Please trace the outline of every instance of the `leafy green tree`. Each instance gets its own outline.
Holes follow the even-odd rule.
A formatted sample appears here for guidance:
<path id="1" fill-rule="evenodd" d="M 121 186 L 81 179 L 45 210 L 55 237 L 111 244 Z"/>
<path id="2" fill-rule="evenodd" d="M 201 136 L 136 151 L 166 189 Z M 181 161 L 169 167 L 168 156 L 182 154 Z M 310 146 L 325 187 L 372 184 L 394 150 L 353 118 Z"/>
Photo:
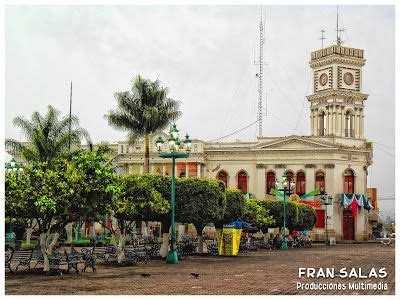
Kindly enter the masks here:
<path id="1" fill-rule="evenodd" d="M 316 220 L 316 213 L 314 208 L 308 205 L 286 200 L 286 227 L 290 230 L 295 230 L 312 229 L 315 224 Z M 274 218 L 276 227 L 283 227 L 284 219 L 284 215 L 283 200 L 259 200 L 259 203 L 270 212 L 271 216 Z"/>
<path id="2" fill-rule="evenodd" d="M 47 163 L 34 163 L 28 166 L 23 174 L 7 174 L 5 182 L 6 210 L 9 215 L 23 218 L 36 219 L 38 224 L 40 237 L 40 245 L 44 260 L 44 271 L 49 271 L 49 256 L 54 248 L 61 232 L 66 224 L 77 220 L 81 217 L 89 219 L 96 220 L 110 209 L 111 195 L 107 187 L 113 183 L 113 169 L 101 151 L 85 152 L 80 152 L 70 161 L 63 159 L 55 159 L 50 169 Z"/>
<path id="3" fill-rule="evenodd" d="M 242 191 L 237 189 L 228 189 L 225 191 L 226 199 L 226 206 L 222 220 L 215 220 L 214 223 L 216 229 L 221 229 L 224 225 L 236 220 L 239 220 L 243 219 L 243 215 L 245 208 L 245 201 L 246 199 Z"/>
<path id="4" fill-rule="evenodd" d="M 19 141 L 12 139 L 6 139 L 6 148 L 11 149 L 22 155 L 27 162 L 47 162 L 50 166 L 56 158 L 67 154 L 70 146 L 79 146 L 83 138 L 91 145 L 91 141 L 89 135 L 85 129 L 79 127 L 79 119 L 73 115 L 68 115 L 60 119 L 60 112 L 49 104 L 47 113 L 43 117 L 38 111 L 32 114 L 31 120 L 28 120 L 23 117 L 17 117 L 13 119 L 13 124 L 21 129 L 29 144 L 26 146 Z"/>
<path id="5" fill-rule="evenodd" d="M 163 198 L 161 194 L 158 192 L 145 181 L 141 180 L 140 176 L 130 175 L 131 176 L 116 177 L 113 185 L 109 185 L 107 191 L 112 192 L 113 196 L 113 200 L 111 206 L 111 212 L 113 216 L 117 221 L 118 228 L 108 227 L 111 232 L 115 233 L 117 228 L 119 231 L 119 241 L 117 247 L 117 257 L 119 263 L 125 261 L 125 246 L 127 238 L 132 231 L 134 222 L 140 220 L 145 219 L 153 214 L 160 214 L 167 213 L 170 208 L 169 202 Z"/>
<path id="6" fill-rule="evenodd" d="M 226 206 L 225 187 L 219 181 L 211 179 L 189 178 L 184 178 L 177 180 L 176 199 L 176 207 L 175 209 L 177 222 L 188 223 L 193 223 L 196 229 L 198 237 L 198 252 L 203 253 L 203 245 L 202 232 L 205 225 L 209 223 L 213 223 L 216 220 L 220 220 L 223 215 Z"/>
<path id="7" fill-rule="evenodd" d="M 128 131 L 130 143 L 134 143 L 139 138 L 144 138 L 144 174 L 149 173 L 149 148 L 150 136 L 163 130 L 169 126 L 171 122 L 180 117 L 181 113 L 179 110 L 179 102 L 168 97 L 168 89 L 161 86 L 159 80 L 151 81 L 143 78 L 138 74 L 132 83 L 131 90 L 123 92 L 118 92 L 114 94 L 117 104 L 117 110 L 111 110 L 105 116 L 111 126 L 117 129 Z"/>
<path id="8" fill-rule="evenodd" d="M 247 222 L 255 226 L 260 229 L 263 228 L 267 227 L 275 222 L 273 218 L 269 213 L 268 209 L 267 209 L 262 205 L 261 204 L 259 200 L 247 199 L 246 198 L 245 205 L 245 206 L 243 214 L 243 221 Z"/>

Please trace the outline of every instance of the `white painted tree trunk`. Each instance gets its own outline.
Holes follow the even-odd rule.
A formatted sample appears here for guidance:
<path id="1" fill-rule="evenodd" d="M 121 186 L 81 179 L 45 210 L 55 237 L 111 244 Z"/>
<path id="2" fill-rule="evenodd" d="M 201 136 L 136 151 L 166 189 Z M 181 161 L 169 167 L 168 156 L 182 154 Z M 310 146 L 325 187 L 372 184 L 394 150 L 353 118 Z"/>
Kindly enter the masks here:
<path id="1" fill-rule="evenodd" d="M 44 260 L 44 266 L 43 271 L 47 272 L 50 270 L 49 257 L 51 254 L 55 245 L 57 242 L 59 235 L 59 233 L 50 234 L 49 232 L 45 233 L 41 233 L 40 236 L 40 245 Z"/>
<path id="2" fill-rule="evenodd" d="M 67 243 L 72 243 L 73 239 L 73 226 L 72 228 L 73 224 L 71 223 L 70 223 L 66 225 L 65 228 L 67 236 Z"/>
<path id="3" fill-rule="evenodd" d="M 93 238 L 95 237 L 95 222 L 91 222 L 90 229 L 90 237 Z"/>
<path id="4" fill-rule="evenodd" d="M 162 258 L 163 256 L 163 258 L 167 257 L 169 248 L 168 245 L 168 243 L 169 233 L 163 233 L 162 238 L 163 236 L 163 240 L 160 250 L 160 254 Z"/>
<path id="5" fill-rule="evenodd" d="M 127 238 L 125 234 L 120 234 L 119 239 L 119 241 L 117 247 L 117 255 L 118 263 L 121 263 L 125 261 L 125 248 L 126 238 Z"/>
<path id="6" fill-rule="evenodd" d="M 142 221 L 142 228 L 141 226 L 142 230 L 142 237 L 146 238 L 148 237 L 148 233 L 147 222 Z"/>
<path id="7" fill-rule="evenodd" d="M 202 235 L 198 235 L 198 253 L 201 254 L 203 253 L 203 237 Z"/>
<path id="8" fill-rule="evenodd" d="M 33 232 L 33 228 L 31 227 L 32 228 L 27 228 L 26 231 L 26 244 L 30 245 L 30 242 L 31 236 Z"/>

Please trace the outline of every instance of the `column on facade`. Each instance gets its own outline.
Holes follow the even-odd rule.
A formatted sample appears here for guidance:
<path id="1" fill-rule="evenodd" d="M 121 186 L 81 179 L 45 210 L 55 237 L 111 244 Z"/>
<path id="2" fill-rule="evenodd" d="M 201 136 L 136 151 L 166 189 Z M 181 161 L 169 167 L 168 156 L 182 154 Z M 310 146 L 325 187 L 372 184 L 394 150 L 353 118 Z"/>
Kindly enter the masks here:
<path id="1" fill-rule="evenodd" d="M 201 178 L 201 163 L 199 162 L 197 162 L 197 178 Z"/>
<path id="2" fill-rule="evenodd" d="M 165 175 L 166 173 L 166 167 L 164 163 L 162 165 L 162 175 Z"/>
<path id="3" fill-rule="evenodd" d="M 328 104 L 327 109 L 327 125 L 326 134 L 329 135 L 331 134 L 332 123 L 332 119 L 331 108 Z"/>
<path id="4" fill-rule="evenodd" d="M 189 176 L 189 163 L 187 162 L 185 162 L 185 177 L 188 178 Z"/>
<path id="5" fill-rule="evenodd" d="M 264 167 L 260 168 L 256 168 L 256 175 L 257 173 L 255 195 L 257 199 L 264 199 L 266 194 L 266 179 L 265 168 Z"/>
<path id="6" fill-rule="evenodd" d="M 360 137 L 360 138 L 364 138 L 364 112 L 362 108 L 360 111 Z"/>
<path id="7" fill-rule="evenodd" d="M 314 168 L 312 167 L 307 167 L 305 168 L 306 184 L 306 190 L 307 192 L 313 190 L 314 190 L 315 184 Z"/>
<path id="8" fill-rule="evenodd" d="M 134 165 L 130 164 L 128 166 L 128 174 L 133 174 L 133 166 Z"/>
<path id="9" fill-rule="evenodd" d="M 338 113 L 337 119 L 338 127 L 337 126 L 338 130 L 337 131 L 339 136 L 340 136 L 344 135 L 342 133 L 343 128 L 342 130 L 342 122 L 343 114 L 343 110 L 341 105 L 339 105 L 338 108 L 339 112 Z"/>
<path id="10" fill-rule="evenodd" d="M 359 110 L 358 108 L 354 108 L 354 123 L 353 127 L 354 133 L 354 137 L 357 138 L 359 137 Z"/>
<path id="11" fill-rule="evenodd" d="M 332 133 L 335 137 L 336 133 L 336 107 L 335 103 L 332 107 Z"/>
<path id="12" fill-rule="evenodd" d="M 346 126 L 345 128 L 346 124 L 345 126 L 346 119 L 345 114 L 345 109 L 343 105 L 342 108 L 342 116 L 341 120 L 342 128 L 341 126 L 342 130 L 342 136 L 345 137 L 345 130 Z"/>
<path id="13" fill-rule="evenodd" d="M 153 174 L 155 173 L 154 167 L 155 169 L 155 164 L 153 163 L 151 164 L 150 165 L 150 173 Z"/>
<path id="14" fill-rule="evenodd" d="M 143 174 L 144 172 L 144 165 L 142 164 L 140 164 L 140 174 Z"/>
<path id="15" fill-rule="evenodd" d="M 316 109 L 318 108 L 314 109 L 314 123 L 313 134 L 316 136 L 318 136 L 318 109 Z"/>
<path id="16" fill-rule="evenodd" d="M 178 171 L 178 167 L 176 162 L 175 164 L 175 178 L 179 177 Z"/>

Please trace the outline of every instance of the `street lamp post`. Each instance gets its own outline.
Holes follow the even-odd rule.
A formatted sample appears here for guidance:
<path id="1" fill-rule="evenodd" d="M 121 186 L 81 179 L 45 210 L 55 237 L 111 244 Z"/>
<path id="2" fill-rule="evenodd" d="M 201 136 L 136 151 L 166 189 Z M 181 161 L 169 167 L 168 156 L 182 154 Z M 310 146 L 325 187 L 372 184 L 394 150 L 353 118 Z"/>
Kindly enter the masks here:
<path id="1" fill-rule="evenodd" d="M 171 232 L 172 236 L 170 242 L 170 250 L 168 254 L 166 262 L 168 263 L 177 264 L 178 262 L 178 257 L 175 245 L 176 243 L 175 213 L 175 160 L 178 158 L 188 158 L 191 148 L 191 141 L 187 133 L 184 142 L 184 150 L 186 153 L 180 151 L 180 147 L 181 143 L 179 138 L 178 131 L 176 124 L 173 124 L 170 130 L 169 135 L 168 143 L 169 153 L 161 153 L 163 147 L 164 141 L 160 135 L 155 144 L 159 153 L 159 157 L 164 158 L 172 158 L 172 171 L 171 194 Z"/>
<path id="2" fill-rule="evenodd" d="M 18 172 L 18 174 L 22 173 L 24 169 L 24 168 L 23 164 L 17 164 L 14 158 L 12 158 L 10 162 L 5 165 L 5 169 L 6 173 L 10 173 L 14 172 L 14 173 Z M 11 242 L 15 241 L 15 236 L 12 230 L 12 216 L 10 216 L 9 230 L 6 234 L 6 240 L 11 241 Z"/>
<path id="3" fill-rule="evenodd" d="M 283 233 L 283 237 L 281 249 L 285 250 L 289 249 L 288 248 L 286 241 L 286 194 L 290 195 L 294 188 L 295 183 L 293 179 L 290 182 L 289 186 L 288 187 L 287 176 L 285 173 L 282 177 L 283 179 L 281 183 L 282 188 L 278 188 L 280 184 L 278 179 L 275 180 L 276 189 L 283 192 L 284 216 Z"/>
<path id="4" fill-rule="evenodd" d="M 322 203 L 324 205 L 325 205 L 325 241 L 325 245 L 329 245 L 330 244 L 328 236 L 328 225 L 327 221 L 328 217 L 327 212 L 327 207 L 332 204 L 333 197 L 332 196 L 327 194 L 326 192 L 319 197 L 323 200 Z"/>

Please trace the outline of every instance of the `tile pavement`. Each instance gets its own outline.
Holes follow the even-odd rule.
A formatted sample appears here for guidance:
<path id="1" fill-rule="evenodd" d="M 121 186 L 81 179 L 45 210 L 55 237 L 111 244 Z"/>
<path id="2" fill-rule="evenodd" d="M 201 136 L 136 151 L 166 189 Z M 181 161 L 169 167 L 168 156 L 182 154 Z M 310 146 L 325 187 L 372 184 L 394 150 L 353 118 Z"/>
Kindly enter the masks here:
<path id="1" fill-rule="evenodd" d="M 168 294 L 181 295 L 185 294 L 210 295 L 248 295 L 283 294 L 287 295 L 296 294 L 361 294 L 394 294 L 395 268 L 395 248 L 379 244 L 339 244 L 334 246 L 315 245 L 311 248 L 282 250 L 263 250 L 241 254 L 237 257 L 222 257 L 196 256 L 182 261 L 177 265 L 168 265 L 162 260 L 151 260 L 147 265 L 140 263 L 136 266 L 122 266 L 106 264 L 100 264 L 96 273 L 65 274 L 61 276 L 48 276 L 22 272 L 15 274 L 6 273 L 5 280 L 5 291 L 7 295 L 19 294 L 32 295 L 50 294 L 65 295 L 93 294 L 100 295 L 128 295 L 132 294 L 147 295 Z M 298 267 L 333 267 L 338 270 L 343 267 L 360 267 L 365 271 L 369 271 L 373 267 L 377 268 L 386 267 L 389 275 L 384 279 L 350 279 L 355 282 L 386 282 L 389 290 L 383 291 L 309 291 L 296 289 L 296 282 L 307 283 L 346 283 L 350 281 L 341 278 L 327 279 L 298 279 Z M 141 277 L 142 273 L 149 273 L 150 277 Z M 200 277 L 196 278 L 189 273 L 198 273 Z"/>

